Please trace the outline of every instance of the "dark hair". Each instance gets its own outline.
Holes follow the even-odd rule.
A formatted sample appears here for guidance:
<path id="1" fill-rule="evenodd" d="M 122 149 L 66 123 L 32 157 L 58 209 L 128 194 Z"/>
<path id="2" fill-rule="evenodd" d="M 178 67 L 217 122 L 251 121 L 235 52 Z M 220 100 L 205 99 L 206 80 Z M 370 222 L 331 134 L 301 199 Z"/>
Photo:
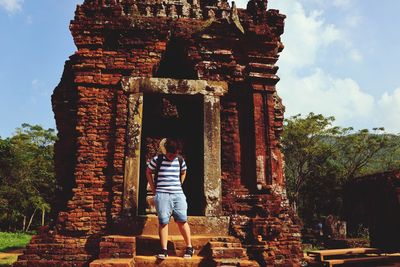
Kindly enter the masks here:
<path id="1" fill-rule="evenodd" d="M 178 152 L 178 146 L 179 146 L 177 141 L 173 139 L 167 138 L 167 139 L 164 146 L 165 146 L 165 148 L 167 152 L 168 153 L 177 154 Z"/>

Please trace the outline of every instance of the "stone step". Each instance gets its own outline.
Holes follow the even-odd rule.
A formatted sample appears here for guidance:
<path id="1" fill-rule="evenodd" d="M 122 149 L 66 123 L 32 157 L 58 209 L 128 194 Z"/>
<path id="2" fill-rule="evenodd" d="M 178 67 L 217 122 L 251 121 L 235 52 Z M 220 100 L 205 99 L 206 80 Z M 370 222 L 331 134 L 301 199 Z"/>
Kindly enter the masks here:
<path id="1" fill-rule="evenodd" d="M 216 266 L 221 267 L 234 267 L 232 266 L 239 267 L 255 267 L 260 265 L 256 262 L 256 261 L 240 259 L 215 259 Z"/>
<path id="2" fill-rule="evenodd" d="M 195 254 L 193 258 L 184 260 L 183 256 L 186 246 L 182 235 L 169 235 L 168 246 L 168 251 L 169 257 L 165 260 L 160 260 L 156 259 L 155 254 L 159 251 L 160 245 L 158 235 L 123 236 L 119 235 L 111 235 L 102 237 L 100 244 L 100 258 L 90 263 L 89 267 L 120 267 L 143 266 L 149 267 L 154 266 L 194 267 L 201 266 L 207 267 L 220 266 L 247 266 L 257 266 L 255 263 L 248 260 L 245 249 L 241 245 L 240 240 L 232 236 L 226 235 L 222 236 L 208 235 L 192 235 L 192 244 L 195 250 Z"/>
<path id="3" fill-rule="evenodd" d="M 224 258 L 225 259 L 239 259 L 244 258 L 247 256 L 243 248 L 239 247 L 215 247 L 211 248 L 211 257 L 213 258 L 220 259 Z"/>
<path id="4" fill-rule="evenodd" d="M 210 241 L 209 244 L 209 249 L 205 255 L 215 259 L 224 259 L 228 260 L 233 259 L 243 259 L 247 258 L 247 254 L 245 249 L 242 246 L 239 239 L 232 237 L 230 237 L 226 239 L 222 238 L 216 238 Z"/>
<path id="5" fill-rule="evenodd" d="M 216 247 L 235 248 L 240 248 L 242 247 L 241 243 L 231 242 L 225 242 L 213 241 L 211 242 L 210 243 L 211 248 Z"/>
<path id="6" fill-rule="evenodd" d="M 224 236 L 229 234 L 229 217 L 225 216 L 216 217 L 194 216 L 188 216 L 188 222 L 190 226 L 192 235 L 214 235 L 218 236 L 220 235 Z M 138 220 L 138 224 L 142 226 L 141 229 L 142 229 L 140 233 L 136 233 L 136 235 L 158 235 L 158 219 L 156 215 L 148 215 L 146 216 L 139 216 Z M 180 235 L 180 233 L 177 225 L 172 218 L 169 225 L 169 235 Z"/>
<path id="7" fill-rule="evenodd" d="M 95 260 L 89 264 L 89 267 L 132 267 L 136 266 L 133 258 L 126 258 L 122 259 L 99 259 Z"/>
<path id="8" fill-rule="evenodd" d="M 142 255 L 151 256 L 155 254 L 160 247 L 159 235 L 145 235 L 135 236 L 110 235 L 102 237 L 99 246 L 99 259 L 118 258 L 130 258 L 136 255 Z M 239 240 L 231 236 L 198 235 L 192 235 L 191 239 L 196 255 L 200 254 L 205 255 L 211 255 L 211 251 L 210 248 L 241 248 L 241 244 Z M 180 235 L 169 235 L 168 242 L 169 255 L 179 256 L 183 256 L 186 246 L 183 237 Z"/>
<path id="9" fill-rule="evenodd" d="M 240 244 L 240 241 L 236 238 L 232 236 L 226 235 L 228 236 L 215 236 L 210 240 L 213 242 L 237 242 L 235 243 L 239 242 Z"/>
<path id="10" fill-rule="evenodd" d="M 156 259 L 154 256 L 137 256 L 130 259 L 102 259 L 96 260 L 90 263 L 88 267 L 153 267 L 157 266 L 166 267 L 218 267 L 239 267 L 252 267 L 259 266 L 257 262 L 248 260 L 228 259 L 215 259 L 215 260 L 202 257 L 196 256 L 190 259 L 186 259 L 179 257 L 169 256 L 167 259 L 163 260 Z"/>
<path id="11" fill-rule="evenodd" d="M 136 237 L 136 255 L 151 256 L 155 255 L 158 251 L 160 247 L 160 243 L 158 235 L 142 235 Z M 169 235 L 168 242 L 168 251 L 169 255 L 174 256 L 183 256 L 186 248 L 186 245 L 182 236 L 180 235 Z M 195 249 L 195 255 L 203 254 L 206 248 L 208 243 L 214 236 L 207 235 L 205 236 L 194 235 L 191 239 L 193 248 Z"/>
<path id="12" fill-rule="evenodd" d="M 136 253 L 136 238 L 132 236 L 111 235 L 109 236 L 104 236 L 101 240 L 99 246 L 99 259 L 116 258 L 132 258 Z"/>
<path id="13" fill-rule="evenodd" d="M 155 266 L 164 267 L 168 266 L 173 267 L 212 267 L 217 266 L 217 263 L 211 259 L 203 258 L 205 257 L 195 256 L 189 259 L 187 259 L 180 257 L 170 256 L 164 260 L 157 259 L 153 256 L 135 256 L 135 267 L 151 267 Z"/>

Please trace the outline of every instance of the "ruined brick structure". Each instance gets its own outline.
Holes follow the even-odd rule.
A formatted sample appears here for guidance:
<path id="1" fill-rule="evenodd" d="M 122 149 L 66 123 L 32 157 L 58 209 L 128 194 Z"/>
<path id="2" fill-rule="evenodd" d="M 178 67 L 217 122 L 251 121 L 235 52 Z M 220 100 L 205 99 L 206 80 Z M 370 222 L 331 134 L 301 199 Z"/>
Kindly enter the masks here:
<path id="1" fill-rule="evenodd" d="M 279 137 L 282 131 L 284 109 L 274 87 L 278 81 L 276 63 L 283 46 L 279 38 L 283 32 L 285 16 L 274 10 L 267 10 L 267 0 L 250 0 L 246 9 L 239 9 L 225 1 L 195 0 L 168 1 L 140 0 L 86 0 L 78 8 L 70 27 L 78 50 L 66 63 L 62 79 L 52 97 L 59 138 L 56 144 L 56 172 L 64 190 L 60 196 L 59 210 L 55 225 L 35 236 L 15 266 L 151 266 L 157 262 L 150 256 L 158 247 L 157 234 L 157 221 L 146 201 L 149 197 L 143 172 L 148 158 L 156 153 L 162 137 L 176 137 L 182 144 L 182 151 L 188 166 L 188 173 L 184 188 L 188 201 L 194 243 L 200 255 L 185 262 L 178 258 L 171 257 L 161 266 L 299 266 L 301 256 L 299 228 L 287 202 Z M 182 240 L 174 239 L 171 243 L 171 253 L 179 256 L 182 250 Z M 172 228 L 170 234 L 176 234 L 176 229 Z"/>
<path id="2" fill-rule="evenodd" d="M 392 251 L 400 251 L 400 245 L 400 170 L 373 174 L 356 178 L 347 184 L 344 193 L 344 208 L 345 216 L 349 230 L 355 232 L 361 225 L 368 227 L 371 246 L 385 250 Z"/>

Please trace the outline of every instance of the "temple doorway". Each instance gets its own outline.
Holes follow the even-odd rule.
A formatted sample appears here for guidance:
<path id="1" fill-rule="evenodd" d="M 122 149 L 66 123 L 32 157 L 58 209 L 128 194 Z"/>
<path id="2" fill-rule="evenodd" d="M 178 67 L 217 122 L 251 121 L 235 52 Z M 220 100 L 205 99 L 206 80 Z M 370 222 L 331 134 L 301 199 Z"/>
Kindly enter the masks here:
<path id="1" fill-rule="evenodd" d="M 180 153 L 184 158 L 188 167 L 186 179 L 183 185 L 183 189 L 187 198 L 188 206 L 188 215 L 204 215 L 205 204 L 204 187 L 204 116 L 203 95 L 179 95 L 165 94 L 145 93 L 143 96 L 143 111 L 142 124 L 141 149 L 138 212 L 143 215 L 155 213 L 149 204 L 149 200 L 152 196 L 147 187 L 147 182 L 145 174 L 147 164 L 152 157 L 160 153 L 159 143 L 164 138 L 175 138 L 180 143 L 181 151 Z"/>

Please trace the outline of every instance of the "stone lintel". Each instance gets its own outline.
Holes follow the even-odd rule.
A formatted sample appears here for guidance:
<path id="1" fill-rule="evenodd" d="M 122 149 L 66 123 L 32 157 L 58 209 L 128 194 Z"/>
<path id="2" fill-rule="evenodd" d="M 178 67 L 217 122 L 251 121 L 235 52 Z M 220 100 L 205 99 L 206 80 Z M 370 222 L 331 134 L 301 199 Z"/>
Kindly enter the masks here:
<path id="1" fill-rule="evenodd" d="M 191 80 L 183 79 L 157 78 L 141 77 L 124 77 L 122 80 L 122 87 L 125 92 L 130 93 L 150 93 L 173 94 L 195 95 L 196 94 L 208 95 L 221 96 L 228 91 L 228 86 L 226 82 L 220 81 Z"/>

